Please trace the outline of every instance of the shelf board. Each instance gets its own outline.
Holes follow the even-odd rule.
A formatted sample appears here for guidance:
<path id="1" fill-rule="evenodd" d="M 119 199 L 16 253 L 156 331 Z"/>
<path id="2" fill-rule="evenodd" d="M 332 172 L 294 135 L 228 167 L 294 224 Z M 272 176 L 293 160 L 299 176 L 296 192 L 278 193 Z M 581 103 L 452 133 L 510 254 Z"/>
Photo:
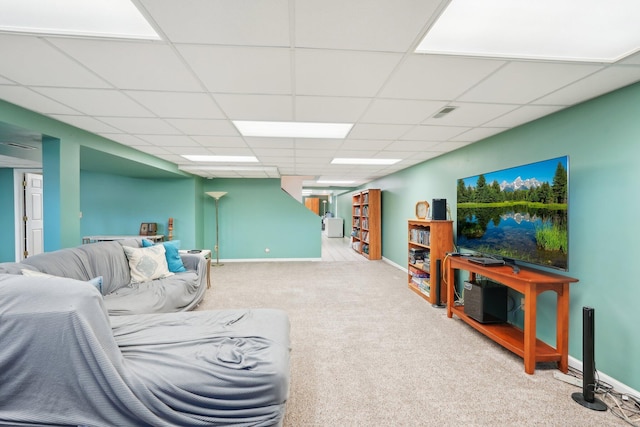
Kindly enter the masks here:
<path id="1" fill-rule="evenodd" d="M 429 295 L 424 292 L 414 284 L 409 282 L 408 287 L 417 294 L 424 299 L 429 302 L 431 302 L 430 295 Z"/>
<path id="2" fill-rule="evenodd" d="M 524 332 L 518 328 L 508 323 L 489 324 L 483 324 L 468 316 L 464 311 L 464 306 L 452 306 L 451 312 L 475 329 L 499 344 L 521 357 L 524 357 Z M 554 348 L 536 338 L 536 343 L 535 356 L 536 362 L 556 362 L 561 360 L 561 354 Z"/>

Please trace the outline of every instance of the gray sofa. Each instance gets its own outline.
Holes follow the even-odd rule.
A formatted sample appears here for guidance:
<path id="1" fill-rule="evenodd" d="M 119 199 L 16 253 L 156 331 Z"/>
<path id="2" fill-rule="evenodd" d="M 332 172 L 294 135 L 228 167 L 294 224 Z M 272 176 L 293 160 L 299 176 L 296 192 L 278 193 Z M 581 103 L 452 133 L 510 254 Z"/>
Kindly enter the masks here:
<path id="1" fill-rule="evenodd" d="M 207 259 L 196 254 L 180 254 L 186 271 L 173 274 L 168 277 L 140 283 L 132 283 L 129 263 L 123 247 L 142 248 L 142 239 L 128 239 L 126 240 L 94 243 L 40 254 L 27 258 L 18 263 L 0 263 L 0 273 L 24 274 L 24 269 L 55 276 L 87 281 L 102 276 L 101 292 L 104 298 L 104 303 L 110 315 L 178 312 L 192 310 L 201 302 L 207 288 Z"/>
<path id="2" fill-rule="evenodd" d="M 109 316 L 104 299 L 93 285 L 85 281 L 56 277 L 31 277 L 15 274 L 0 274 L 0 416 L 0 425 L 20 426 L 55 425 L 104 427 L 111 426 L 282 426 L 290 382 L 289 322 L 283 311 L 267 309 L 205 311 Z"/>

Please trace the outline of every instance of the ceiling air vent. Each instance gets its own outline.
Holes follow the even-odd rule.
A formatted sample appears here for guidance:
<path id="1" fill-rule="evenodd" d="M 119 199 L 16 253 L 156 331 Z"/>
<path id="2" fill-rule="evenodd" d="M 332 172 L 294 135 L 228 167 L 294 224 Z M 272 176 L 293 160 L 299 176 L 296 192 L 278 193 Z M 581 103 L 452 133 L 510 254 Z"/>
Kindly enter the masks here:
<path id="1" fill-rule="evenodd" d="M 432 117 L 434 118 L 441 118 L 458 108 L 458 107 L 453 106 L 449 106 L 442 109 L 437 113 Z"/>
<path id="2" fill-rule="evenodd" d="M 0 144 L 15 148 L 17 148 L 27 150 L 34 150 L 37 148 L 36 147 L 25 145 L 13 142 L 0 142 Z"/>

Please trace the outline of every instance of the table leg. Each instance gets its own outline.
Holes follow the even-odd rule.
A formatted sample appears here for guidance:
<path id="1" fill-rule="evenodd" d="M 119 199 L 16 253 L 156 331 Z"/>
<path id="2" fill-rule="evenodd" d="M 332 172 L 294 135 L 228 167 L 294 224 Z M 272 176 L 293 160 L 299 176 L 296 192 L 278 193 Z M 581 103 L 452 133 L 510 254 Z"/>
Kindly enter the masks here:
<path id="1" fill-rule="evenodd" d="M 569 283 L 563 283 L 561 289 L 557 291 L 557 295 L 556 342 L 556 348 L 561 357 L 558 366 L 559 370 L 564 373 L 568 373 L 568 346 L 569 324 Z"/>
<path id="2" fill-rule="evenodd" d="M 527 286 L 524 296 L 524 358 L 525 372 L 528 374 L 534 374 L 536 363 L 535 350 L 536 352 L 536 317 L 537 295 L 535 285 Z"/>

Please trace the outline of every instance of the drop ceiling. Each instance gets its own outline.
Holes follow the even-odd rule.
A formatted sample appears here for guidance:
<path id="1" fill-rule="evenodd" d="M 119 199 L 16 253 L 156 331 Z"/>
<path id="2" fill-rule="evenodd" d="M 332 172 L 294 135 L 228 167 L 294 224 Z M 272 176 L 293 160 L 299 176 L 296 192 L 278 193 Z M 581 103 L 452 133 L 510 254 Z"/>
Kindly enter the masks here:
<path id="1" fill-rule="evenodd" d="M 266 169 L 243 168 L 237 163 L 220 164 L 224 169 L 213 171 L 204 167 L 191 173 L 209 177 L 242 177 L 257 178 L 295 175 L 311 177 L 304 186 L 314 186 L 315 180 L 354 181 L 349 186 L 360 185 L 640 80 L 640 54 L 632 55 L 612 64 L 494 58 L 414 53 L 415 48 L 449 2 L 428 0 L 323 0 L 186 0 L 180 1 L 138 0 L 134 3 L 160 35 L 161 41 L 144 41 L 0 33 L 0 99 L 34 111 L 184 167 L 199 166 L 180 155 L 255 156 Z M 230 120 L 255 120 L 355 123 L 346 139 L 299 139 L 242 137 Z M 401 161 L 391 166 L 359 166 L 330 164 L 334 158 L 397 158 Z M 432 117 L 448 105 L 458 107 L 443 118 Z"/>

